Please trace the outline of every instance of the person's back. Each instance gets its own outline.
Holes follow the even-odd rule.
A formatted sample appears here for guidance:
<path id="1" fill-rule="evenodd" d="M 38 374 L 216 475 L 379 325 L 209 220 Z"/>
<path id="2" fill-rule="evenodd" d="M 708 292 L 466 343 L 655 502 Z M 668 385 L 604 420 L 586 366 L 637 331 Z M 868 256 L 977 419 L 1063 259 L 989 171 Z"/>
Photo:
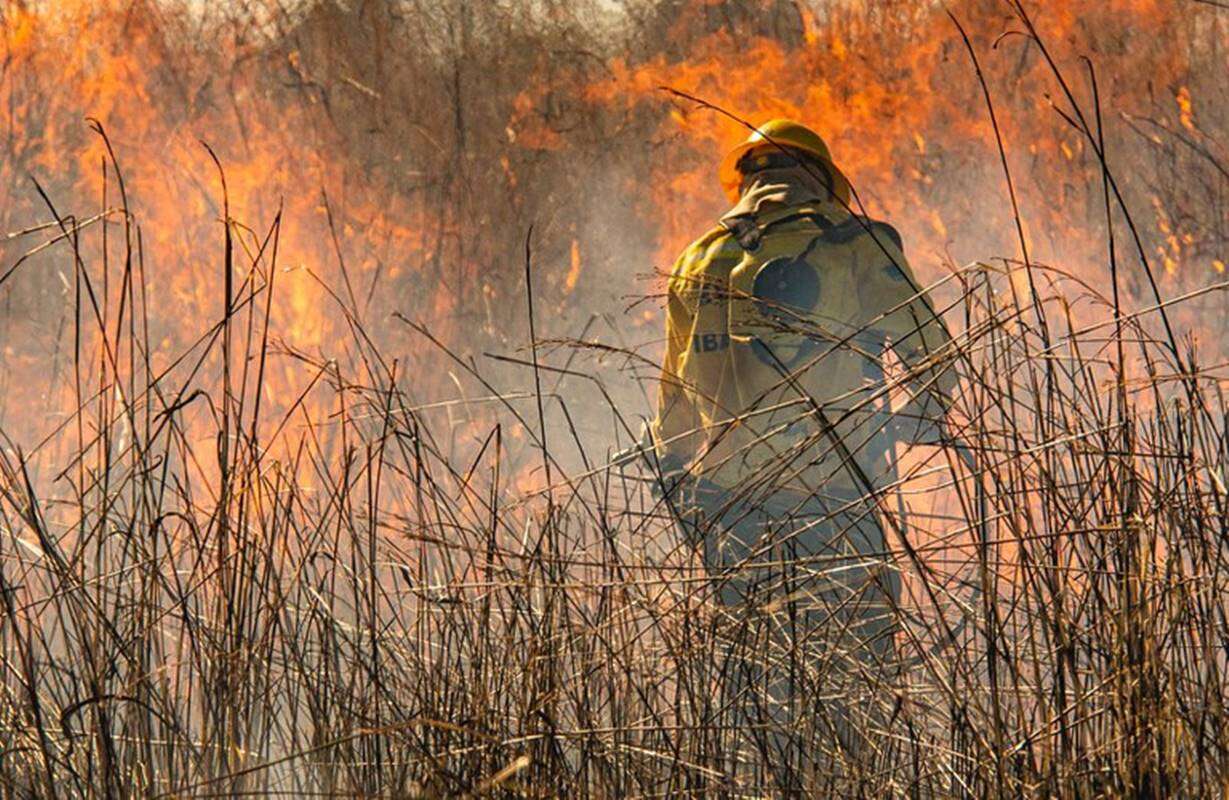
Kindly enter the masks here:
<path id="1" fill-rule="evenodd" d="M 908 268 L 897 233 L 890 226 L 850 214 L 847 183 L 834 166 L 789 147 L 763 144 L 740 155 L 738 202 L 716 227 L 690 246 L 677 261 L 669 283 L 667 348 L 654 433 L 659 455 L 669 464 L 689 464 L 689 475 L 751 500 L 784 504 L 824 494 L 849 497 L 865 495 L 887 472 L 885 452 L 889 442 L 881 359 L 888 340 L 906 365 L 915 369 L 942 350 L 948 339 Z M 940 417 L 955 380 L 950 370 L 933 369 L 915 377 L 920 402 L 897 417 Z"/>
<path id="2" fill-rule="evenodd" d="M 850 188 L 817 135 L 797 123 L 773 120 L 728 156 L 720 172 L 734 207 L 678 258 L 669 281 L 666 354 L 659 393 L 658 413 L 650 431 L 665 498 L 702 551 L 718 595 L 736 625 L 746 626 L 768 609 L 801 624 L 780 651 L 813 653 L 828 666 L 812 676 L 821 683 L 864 670 L 849 665 L 890 660 L 900 582 L 876 513 L 876 489 L 891 480 L 894 442 L 933 440 L 938 434 L 957 379 L 943 358 L 950 339 L 907 267 L 898 234 L 889 226 L 850 213 Z M 775 748 L 799 749 L 795 719 L 781 710 L 798 706 L 798 678 L 819 661 L 794 664 L 787 684 L 765 663 L 744 661 L 728 691 L 741 697 L 759 686 L 758 719 L 778 728 L 770 738 Z M 900 414 L 889 413 L 882 359 L 889 347 L 895 352 L 913 399 Z M 849 729 L 849 704 L 841 703 L 839 728 Z M 732 642 L 746 634 L 730 631 Z"/>

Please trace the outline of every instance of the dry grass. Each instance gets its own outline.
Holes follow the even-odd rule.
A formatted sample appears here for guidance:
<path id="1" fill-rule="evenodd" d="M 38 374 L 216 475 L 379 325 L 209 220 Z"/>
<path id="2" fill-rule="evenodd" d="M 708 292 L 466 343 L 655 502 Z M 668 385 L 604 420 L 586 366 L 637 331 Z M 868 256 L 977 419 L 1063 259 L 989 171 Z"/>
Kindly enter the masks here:
<path id="1" fill-rule="evenodd" d="M 541 298 L 525 352 L 478 363 L 429 323 L 376 315 L 353 289 L 342 257 L 322 291 L 341 336 L 312 351 L 277 336 L 282 216 L 258 231 L 240 224 L 220 191 L 215 245 L 205 249 L 217 280 L 204 333 L 168 360 L 157 348 L 161 299 L 150 288 L 137 213 L 114 189 L 100 218 L 61 214 L 54 191 L 42 197 L 46 229 L 72 292 L 61 378 L 73 400 L 53 437 L 34 441 L 0 430 L 0 797 L 419 796 L 767 796 L 1206 797 L 1221 794 L 1229 779 L 1228 670 L 1229 496 L 1224 365 L 1203 365 L 1193 344 L 1172 330 L 1182 307 L 1223 302 L 1224 282 L 1164 302 L 1115 175 L 1098 157 L 1105 215 L 1115 236 L 1096 280 L 1024 259 L 955 269 L 933 289 L 956 336 L 953 349 L 933 356 L 963 376 L 947 443 L 907 453 L 899 481 L 868 500 L 889 531 L 888 561 L 904 580 L 891 655 L 871 661 L 796 634 L 792 601 L 755 609 L 722 609 L 670 506 L 648 490 L 653 477 L 610 467 L 608 452 L 639 432 L 625 385 L 647 370 L 643 354 L 582 333 L 572 341 L 545 341 Z M 778 755 L 769 723 L 751 724 L 721 693 L 750 666 L 789 676 L 796 699 L 792 753 Z M 536 255 L 526 240 L 524 262 L 503 275 L 506 318 L 533 319 Z M 1072 98 L 1074 128 L 1094 155 L 1103 151 L 1099 116 Z M 424 400 L 422 364 L 451 371 L 459 398 Z M 819 560 L 783 563 L 775 580 L 800 585 L 832 568 Z M 434 358 L 407 359 L 384 344 L 393 325 Z M 269 397 L 272 370 L 297 373 L 302 395 Z M 853 719 L 864 746 L 843 749 L 833 731 Z M 881 393 L 897 397 L 910 377 L 890 369 Z M 1120 285 L 1146 287 L 1136 303 Z"/>
<path id="2" fill-rule="evenodd" d="M 894 658 L 854 672 L 838 689 L 873 746 L 831 755 L 834 774 L 793 775 L 791 762 L 767 755 L 768 740 L 721 701 L 720 685 L 751 658 L 790 672 L 800 699 L 832 692 L 832 663 L 769 635 L 791 609 L 722 613 L 665 506 L 575 440 L 545 440 L 543 420 L 598 416 L 558 395 L 502 393 L 505 412 L 469 464 L 443 457 L 430 413 L 414 408 L 396 362 L 377 352 L 350 308 L 353 363 L 307 363 L 333 400 L 264 419 L 260 397 L 265 362 L 274 356 L 265 322 L 275 295 L 276 224 L 251 262 L 225 265 L 236 277 L 225 315 L 191 356 L 221 368 L 216 386 L 188 364 L 159 374 L 144 357 L 144 292 L 137 258 L 123 274 L 124 306 L 102 344 L 105 384 L 78 383 L 81 403 L 66 424 L 76 452 L 50 483 L 30 475 L 30 457 L 10 441 L 3 456 L 3 752 L 0 769 L 5 796 L 461 795 L 492 792 L 600 796 L 771 793 L 798 781 L 822 794 L 826 779 L 860 795 L 1209 796 L 1221 787 L 1225 773 L 1226 436 L 1224 395 L 1191 351 L 1149 335 L 1151 312 L 1080 328 L 1070 307 L 1113 302 L 1049 268 L 1031 267 L 1039 302 L 1002 302 L 1005 277 L 979 265 L 957 273 L 962 301 L 946 315 L 964 322 L 949 360 L 966 376 L 951 444 L 927 451 L 876 504 L 891 524 L 892 562 L 905 578 Z M 536 446 L 548 484 L 529 494 L 508 489 L 505 440 L 514 428 Z M 828 707 L 819 703 L 799 718 L 810 753 L 834 748 Z M 80 326 L 92 326 L 88 268 L 81 265 Z M 579 446 L 586 470 L 565 469 L 554 453 Z M 927 473 L 926 512 L 906 492 Z M 228 227 L 226 259 L 242 252 Z M 622 426 L 614 405 L 599 412 Z"/>

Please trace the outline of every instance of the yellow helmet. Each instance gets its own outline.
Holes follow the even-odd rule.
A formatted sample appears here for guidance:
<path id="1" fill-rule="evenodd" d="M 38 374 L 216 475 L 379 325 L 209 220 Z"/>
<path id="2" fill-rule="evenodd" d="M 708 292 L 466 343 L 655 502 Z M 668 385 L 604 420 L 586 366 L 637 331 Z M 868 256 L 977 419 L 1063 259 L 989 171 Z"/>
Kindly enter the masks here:
<path id="1" fill-rule="evenodd" d="M 788 119 L 774 119 L 761 125 L 743 142 L 729 152 L 723 159 L 719 168 L 719 176 L 722 187 L 731 202 L 737 202 L 743 175 L 737 167 L 744 156 L 755 149 L 765 147 L 787 147 L 796 149 L 808 154 L 822 163 L 833 177 L 833 193 L 845 205 L 849 205 L 851 192 L 848 180 L 834 164 L 827 146 L 821 137 L 805 125 Z"/>

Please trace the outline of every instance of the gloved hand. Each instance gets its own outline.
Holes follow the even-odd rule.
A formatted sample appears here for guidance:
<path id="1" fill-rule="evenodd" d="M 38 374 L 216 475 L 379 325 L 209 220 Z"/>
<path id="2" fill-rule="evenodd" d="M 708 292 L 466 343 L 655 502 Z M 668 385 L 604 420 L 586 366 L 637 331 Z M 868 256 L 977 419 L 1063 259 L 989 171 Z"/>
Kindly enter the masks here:
<path id="1" fill-rule="evenodd" d="M 660 498 L 667 492 L 673 495 L 679 484 L 688 478 L 687 464 L 680 458 L 672 454 L 667 454 L 654 462 L 650 460 L 648 463 L 654 475 L 651 490 L 656 497 Z"/>
<path id="2" fill-rule="evenodd" d="M 611 466 L 622 468 L 630 465 L 642 459 L 647 457 L 648 453 L 643 443 L 638 442 L 613 454 L 610 462 Z"/>
<path id="3" fill-rule="evenodd" d="M 646 467 L 655 473 L 659 471 L 663 476 L 675 473 L 684 472 L 686 467 L 684 460 L 673 454 L 666 454 L 659 457 L 653 444 L 645 438 L 627 448 L 616 452 L 611 458 L 611 466 L 623 468 L 636 464 Z"/>
<path id="4" fill-rule="evenodd" d="M 666 454 L 659 457 L 650 426 L 646 421 L 642 426 L 639 440 L 630 446 L 614 453 L 611 458 L 611 466 L 623 468 L 636 463 L 640 463 L 655 471 L 660 469 L 663 474 L 683 469 L 685 465 L 684 461 L 676 455 Z"/>
<path id="5" fill-rule="evenodd" d="M 637 441 L 628 447 L 614 453 L 610 462 L 613 467 L 623 468 L 635 463 L 643 461 L 651 464 L 655 450 L 655 445 L 650 427 L 647 422 L 642 422 L 640 435 Z"/>
<path id="6" fill-rule="evenodd" d="M 650 481 L 652 494 L 659 499 L 667 493 L 674 495 L 680 484 L 688 479 L 687 462 L 677 455 L 670 453 L 659 455 L 650 431 L 646 425 L 638 442 L 613 454 L 611 458 L 611 466 L 621 469 L 626 469 L 634 465 L 640 466 L 643 471 L 651 475 Z"/>

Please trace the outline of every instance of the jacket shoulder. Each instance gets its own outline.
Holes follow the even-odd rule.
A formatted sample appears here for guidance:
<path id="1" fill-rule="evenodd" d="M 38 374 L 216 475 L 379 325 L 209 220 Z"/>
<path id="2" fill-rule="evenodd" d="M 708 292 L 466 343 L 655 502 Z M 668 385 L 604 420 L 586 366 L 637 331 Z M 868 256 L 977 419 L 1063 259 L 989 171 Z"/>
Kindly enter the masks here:
<path id="1" fill-rule="evenodd" d="M 825 232 L 824 238 L 833 243 L 842 244 L 852 241 L 863 236 L 870 236 L 883 245 L 890 244 L 898 250 L 903 250 L 903 241 L 899 233 L 893 226 L 886 222 L 859 215 L 852 215 L 846 219 L 834 225 Z"/>
<path id="2" fill-rule="evenodd" d="M 677 259 L 673 271 L 675 275 L 701 268 L 706 264 L 723 256 L 737 258 L 742 254 L 734 238 L 727 229 L 721 226 L 714 226 L 685 249 Z"/>

